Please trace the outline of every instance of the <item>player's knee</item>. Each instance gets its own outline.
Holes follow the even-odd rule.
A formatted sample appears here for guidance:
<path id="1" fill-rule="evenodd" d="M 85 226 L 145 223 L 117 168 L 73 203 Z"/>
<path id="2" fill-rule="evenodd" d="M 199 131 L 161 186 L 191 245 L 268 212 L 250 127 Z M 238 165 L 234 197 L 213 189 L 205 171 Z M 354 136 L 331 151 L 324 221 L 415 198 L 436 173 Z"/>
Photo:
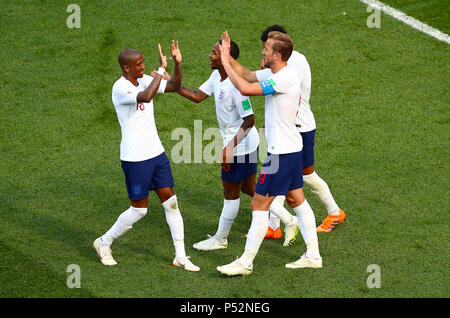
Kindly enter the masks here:
<path id="1" fill-rule="evenodd" d="M 178 210 L 178 206 L 177 197 L 176 195 L 172 195 L 172 196 L 162 203 L 163 206 L 166 211 L 174 211 Z"/>
<path id="2" fill-rule="evenodd" d="M 146 208 L 137 208 L 133 207 L 133 212 L 141 218 L 145 216 L 147 213 L 148 209 Z"/>
<path id="3" fill-rule="evenodd" d="M 279 204 L 284 205 L 284 204 L 286 197 L 284 195 L 280 195 L 278 196 L 274 199 L 274 200 L 278 202 Z"/>
<path id="4" fill-rule="evenodd" d="M 287 195 L 286 197 L 286 201 L 290 207 L 294 208 L 302 204 L 305 200 L 305 198 L 302 191 L 302 193 L 299 193 L 294 196 L 295 195 Z"/>
<path id="5" fill-rule="evenodd" d="M 294 204 L 295 206 L 296 201 L 292 198 L 287 196 L 286 199 L 286 203 L 287 201 L 288 205 L 292 207 Z"/>
<path id="6" fill-rule="evenodd" d="M 255 189 L 248 186 L 243 186 L 241 189 L 242 193 L 246 194 L 250 196 L 253 196 L 254 192 Z"/>
<path id="7" fill-rule="evenodd" d="M 251 202 L 251 207 L 252 211 L 268 211 L 271 203 L 272 201 L 268 199 L 258 200 L 254 197 Z"/>
<path id="8" fill-rule="evenodd" d="M 236 182 L 225 182 L 224 180 L 223 185 L 223 190 L 224 198 L 227 200 L 235 200 L 239 198 L 240 196 L 240 187 L 241 189 L 240 183 Z"/>
<path id="9" fill-rule="evenodd" d="M 148 204 L 148 196 L 144 198 L 139 200 L 131 200 L 131 207 L 136 208 L 147 208 Z"/>
<path id="10" fill-rule="evenodd" d="M 316 194 L 327 188 L 327 184 L 318 176 L 316 172 L 311 173 L 313 174 L 305 175 L 303 177 L 303 181 L 307 186 L 311 188 L 312 192 Z"/>

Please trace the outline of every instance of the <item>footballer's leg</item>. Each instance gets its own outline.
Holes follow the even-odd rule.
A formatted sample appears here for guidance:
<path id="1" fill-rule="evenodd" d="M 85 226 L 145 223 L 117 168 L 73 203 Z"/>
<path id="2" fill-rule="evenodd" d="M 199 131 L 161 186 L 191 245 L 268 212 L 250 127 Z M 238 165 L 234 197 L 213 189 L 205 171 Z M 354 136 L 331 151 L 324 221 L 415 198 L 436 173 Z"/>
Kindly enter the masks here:
<path id="1" fill-rule="evenodd" d="M 175 257 L 173 261 L 174 266 L 183 268 L 187 270 L 195 272 L 201 269 L 193 264 L 192 264 L 185 252 L 184 237 L 184 225 L 176 195 L 173 190 L 174 182 L 172 172 L 170 166 L 170 162 L 165 153 L 163 153 L 156 159 L 158 163 L 152 178 L 150 189 L 154 189 L 160 200 L 164 209 L 167 223 L 169 227 L 175 250 Z"/>
<path id="2" fill-rule="evenodd" d="M 122 168 L 125 175 L 125 180 L 128 193 L 131 202 L 131 206 L 121 214 L 113 225 L 105 234 L 94 241 L 93 246 L 100 258 L 102 263 L 106 265 L 114 265 L 118 263 L 113 259 L 110 247 L 114 240 L 121 236 L 131 229 L 134 224 L 147 214 L 147 208 L 149 188 L 149 184 L 154 168 L 152 160 L 147 160 L 140 162 L 130 162 L 122 161 Z"/>
<path id="3" fill-rule="evenodd" d="M 338 225 L 343 222 L 346 218 L 346 214 L 336 203 L 326 182 L 318 175 L 314 169 L 314 166 L 312 166 L 307 169 L 304 169 L 304 175 L 303 177 L 304 183 L 310 187 L 312 192 L 318 197 L 327 210 L 328 214 L 321 224 L 317 228 L 317 232 L 331 232 Z"/>
<path id="4" fill-rule="evenodd" d="M 240 205 L 240 193 L 243 189 L 249 194 L 253 195 L 255 185 L 253 185 L 247 181 L 253 179 L 253 184 L 255 178 L 257 165 L 256 160 L 254 164 L 251 162 L 249 154 L 242 156 L 234 156 L 232 162 L 228 163 L 223 163 L 221 166 L 221 177 L 223 185 L 223 190 L 224 198 L 222 211 L 219 220 L 218 228 L 215 235 L 193 245 L 194 248 L 198 250 L 214 250 L 227 248 L 228 244 L 227 239 L 233 223 L 238 213 Z"/>
<path id="5" fill-rule="evenodd" d="M 241 192 L 250 196 L 251 198 L 254 195 L 256 186 L 256 173 L 253 173 L 245 180 L 241 183 Z"/>
<path id="6" fill-rule="evenodd" d="M 272 218 L 272 214 L 279 220 L 281 219 L 284 225 L 285 238 L 283 245 L 285 247 L 290 246 L 295 240 L 299 230 L 297 217 L 288 212 L 284 207 L 285 196 L 280 195 L 275 198 L 271 205 L 269 210 Z M 271 221 L 269 218 L 269 228 Z M 277 229 L 281 232 L 280 227 Z M 281 233 L 277 236 L 281 237 Z M 276 234 L 276 231 L 273 233 Z"/>
<path id="7" fill-rule="evenodd" d="M 302 137 L 303 141 L 303 181 L 319 199 L 325 207 L 328 213 L 327 218 L 324 219 L 321 225 L 317 227 L 317 232 L 331 232 L 336 226 L 344 221 L 346 217 L 345 213 L 336 203 L 327 184 L 316 172 L 314 166 L 314 146 L 315 130 L 300 133 Z"/>
<path id="8" fill-rule="evenodd" d="M 227 239 L 233 223 L 238 213 L 240 204 L 240 192 L 241 182 L 232 182 L 223 180 L 223 186 L 224 198 L 222 210 L 219 220 L 218 228 L 216 234 L 207 239 L 194 244 L 193 247 L 198 250 L 208 251 L 227 248 L 228 244 Z"/>
<path id="9" fill-rule="evenodd" d="M 295 239 L 297 233 L 298 227 L 293 224 L 297 224 L 297 218 L 290 213 L 283 207 L 285 196 L 277 196 L 273 201 L 269 208 L 269 223 L 267 231 L 265 235 L 265 239 L 278 239 L 282 238 L 282 232 L 279 224 L 280 218 L 283 223 L 285 227 L 285 234 L 286 232 L 285 241 L 283 246 L 289 246 Z M 256 185 L 256 174 L 253 174 L 246 180 L 242 183 L 241 190 L 244 193 L 249 195 L 253 197 L 255 191 Z M 278 225 L 275 227 L 276 223 Z"/>
<path id="10" fill-rule="evenodd" d="M 133 206 L 133 201 L 131 206 L 119 216 L 117 220 L 109 230 L 102 236 L 96 239 L 93 244 L 93 248 L 97 251 L 102 263 L 106 265 L 113 265 L 117 264 L 113 258 L 112 253 L 110 247 L 114 240 L 118 238 L 124 234 L 131 229 L 134 224 L 138 222 L 141 218 L 145 216 L 147 212 L 147 207 L 139 207 Z"/>
<path id="11" fill-rule="evenodd" d="M 247 275 L 251 273 L 253 269 L 253 262 L 261 245 L 267 231 L 268 223 L 269 208 L 275 197 L 274 193 L 279 192 L 285 194 L 288 192 L 289 184 L 289 180 L 286 180 L 286 173 L 289 173 L 289 169 L 286 169 L 280 159 L 280 155 L 270 155 L 261 167 L 259 176 L 254 195 L 251 202 L 252 218 L 246 241 L 244 252 L 240 258 L 229 264 L 216 267 L 220 272 L 229 276 L 240 275 Z M 277 163 L 275 170 L 274 163 Z"/>
<path id="12" fill-rule="evenodd" d="M 250 275 L 253 269 L 253 261 L 256 256 L 265 234 L 267 230 L 268 220 L 269 206 L 274 197 L 265 196 L 255 193 L 251 203 L 252 213 L 252 221 L 249 229 L 244 252 L 240 258 L 229 264 L 216 267 L 220 272 L 229 276 L 240 275 Z"/>
<path id="13" fill-rule="evenodd" d="M 189 271 L 196 272 L 200 270 L 200 268 L 191 262 L 185 252 L 184 237 L 184 226 L 183 219 L 180 212 L 177 197 L 174 193 L 172 187 L 168 187 L 164 188 L 159 188 L 155 189 L 165 211 L 166 221 L 169 227 L 175 250 L 175 257 L 173 261 L 173 266 L 183 268 Z"/>
<path id="14" fill-rule="evenodd" d="M 314 213 L 304 196 L 303 188 L 298 188 L 288 192 L 286 199 L 288 203 L 293 209 L 297 216 L 301 234 L 307 247 L 306 253 L 298 260 L 292 263 L 286 264 L 286 268 L 298 268 L 309 267 L 318 268 L 322 267 L 322 259 L 320 255 Z"/>

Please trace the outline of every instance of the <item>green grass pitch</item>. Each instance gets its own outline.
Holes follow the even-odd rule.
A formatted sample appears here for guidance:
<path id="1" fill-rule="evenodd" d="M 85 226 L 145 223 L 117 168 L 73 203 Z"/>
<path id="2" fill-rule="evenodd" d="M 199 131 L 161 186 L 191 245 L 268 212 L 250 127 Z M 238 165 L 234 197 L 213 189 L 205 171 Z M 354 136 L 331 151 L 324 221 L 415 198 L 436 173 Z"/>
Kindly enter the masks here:
<path id="1" fill-rule="evenodd" d="M 366 6 L 357 0 L 253 1 L 76 1 L 81 9 L 81 28 L 69 29 L 66 24 L 68 1 L 2 1 L 0 32 L 0 62 L 2 73 L 0 80 L 0 297 L 187 297 L 191 298 L 254 297 L 285 298 L 318 297 L 373 298 L 396 297 L 449 297 L 449 268 L 449 101 L 449 46 L 381 13 L 381 28 L 368 28 Z M 270 24 L 282 24 L 294 41 L 296 49 L 305 54 L 312 69 L 312 106 L 317 123 L 315 168 L 328 184 L 338 204 L 347 212 L 348 220 L 331 233 L 319 233 L 319 243 L 324 265 L 320 270 L 286 270 L 284 265 L 299 258 L 306 249 L 300 234 L 292 247 L 283 248 L 281 240 L 265 240 L 255 260 L 253 275 L 229 278 L 220 275 L 216 267 L 230 262 L 242 254 L 251 219 L 250 198 L 243 195 L 239 214 L 231 230 L 228 249 L 202 253 L 193 249 L 192 244 L 215 232 L 223 201 L 219 164 L 172 164 L 176 192 L 184 220 L 186 252 L 202 270 L 197 274 L 172 267 L 173 246 L 162 206 L 154 193 L 150 194 L 148 215 L 111 246 L 119 266 L 103 267 L 91 246 L 94 239 L 103 234 L 129 205 L 119 158 L 120 129 L 111 100 L 111 86 L 121 74 L 116 56 L 123 47 L 134 47 L 144 54 L 148 72 L 158 67 L 157 44 L 161 43 L 167 56 L 172 38 L 178 40 L 183 56 L 183 85 L 197 89 L 210 75 L 208 55 L 224 29 L 241 47 L 240 63 L 251 69 L 258 69 L 261 57 L 260 33 Z M 159 134 L 168 155 L 177 141 L 170 138 L 176 127 L 194 128 L 194 120 L 202 120 L 203 129 L 217 126 L 213 98 L 197 105 L 175 94 L 166 94 L 155 97 L 155 116 Z M 450 32 L 449 1 L 392 0 L 385 2 L 446 33 Z M 369 288 L 366 283 L 369 264 L 377 264 L 381 270 L 381 288 Z M 79 264 L 81 272 L 81 288 L 67 288 L 69 264 Z M 304 190 L 319 223 L 326 215 L 325 209 L 309 190 Z M 251 98 L 255 110 L 256 126 L 261 127 L 264 121 L 264 98 Z"/>

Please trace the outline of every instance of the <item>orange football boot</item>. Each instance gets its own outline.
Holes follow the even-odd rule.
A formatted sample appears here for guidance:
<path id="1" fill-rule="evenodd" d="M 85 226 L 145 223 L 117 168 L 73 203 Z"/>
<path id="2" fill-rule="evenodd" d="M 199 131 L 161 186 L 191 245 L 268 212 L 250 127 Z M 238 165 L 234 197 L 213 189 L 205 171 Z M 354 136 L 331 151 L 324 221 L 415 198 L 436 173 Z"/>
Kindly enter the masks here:
<path id="1" fill-rule="evenodd" d="M 275 230 L 274 230 L 269 226 L 265 236 L 264 238 L 267 239 L 281 239 L 282 237 L 282 232 L 280 227 L 279 227 Z M 248 235 L 248 234 L 246 234 L 245 236 L 247 239 Z"/>
<path id="2" fill-rule="evenodd" d="M 345 221 L 346 217 L 346 216 L 345 212 L 341 209 L 339 209 L 339 215 L 335 216 L 331 215 L 328 215 L 323 221 L 321 225 L 317 227 L 317 232 L 329 232 L 333 231 L 335 227 L 344 221 Z"/>
<path id="3" fill-rule="evenodd" d="M 265 236 L 265 239 L 281 239 L 282 237 L 282 232 L 280 227 L 279 227 L 275 230 L 273 230 L 269 225 L 267 232 Z"/>

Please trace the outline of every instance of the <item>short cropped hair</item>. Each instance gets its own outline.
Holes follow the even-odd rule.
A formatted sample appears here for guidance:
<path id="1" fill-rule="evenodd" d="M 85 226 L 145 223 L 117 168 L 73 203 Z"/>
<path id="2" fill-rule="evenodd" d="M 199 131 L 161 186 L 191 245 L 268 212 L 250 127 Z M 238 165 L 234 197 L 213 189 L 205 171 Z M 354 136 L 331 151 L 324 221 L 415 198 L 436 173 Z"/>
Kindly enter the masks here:
<path id="1" fill-rule="evenodd" d="M 277 31 L 282 33 L 287 34 L 286 30 L 280 25 L 274 25 L 267 27 L 262 33 L 260 38 L 262 42 L 266 42 L 268 38 L 268 34 L 273 31 Z"/>
<path id="2" fill-rule="evenodd" d="M 288 35 L 280 32 L 278 31 L 271 31 L 268 35 L 268 39 L 273 39 L 274 41 L 272 47 L 272 51 L 280 53 L 282 61 L 287 61 L 291 55 L 292 53 L 294 44 Z"/>
<path id="3" fill-rule="evenodd" d="M 236 42 L 235 42 L 231 40 L 230 43 L 230 55 L 236 60 L 238 59 L 240 52 L 239 48 Z M 222 40 L 220 40 L 219 43 L 222 44 Z"/>
<path id="4" fill-rule="evenodd" d="M 118 57 L 118 61 L 122 69 L 124 65 L 128 65 L 130 63 L 130 59 L 133 55 L 134 56 L 141 54 L 140 52 L 134 49 L 130 48 L 125 48 L 119 53 Z"/>

